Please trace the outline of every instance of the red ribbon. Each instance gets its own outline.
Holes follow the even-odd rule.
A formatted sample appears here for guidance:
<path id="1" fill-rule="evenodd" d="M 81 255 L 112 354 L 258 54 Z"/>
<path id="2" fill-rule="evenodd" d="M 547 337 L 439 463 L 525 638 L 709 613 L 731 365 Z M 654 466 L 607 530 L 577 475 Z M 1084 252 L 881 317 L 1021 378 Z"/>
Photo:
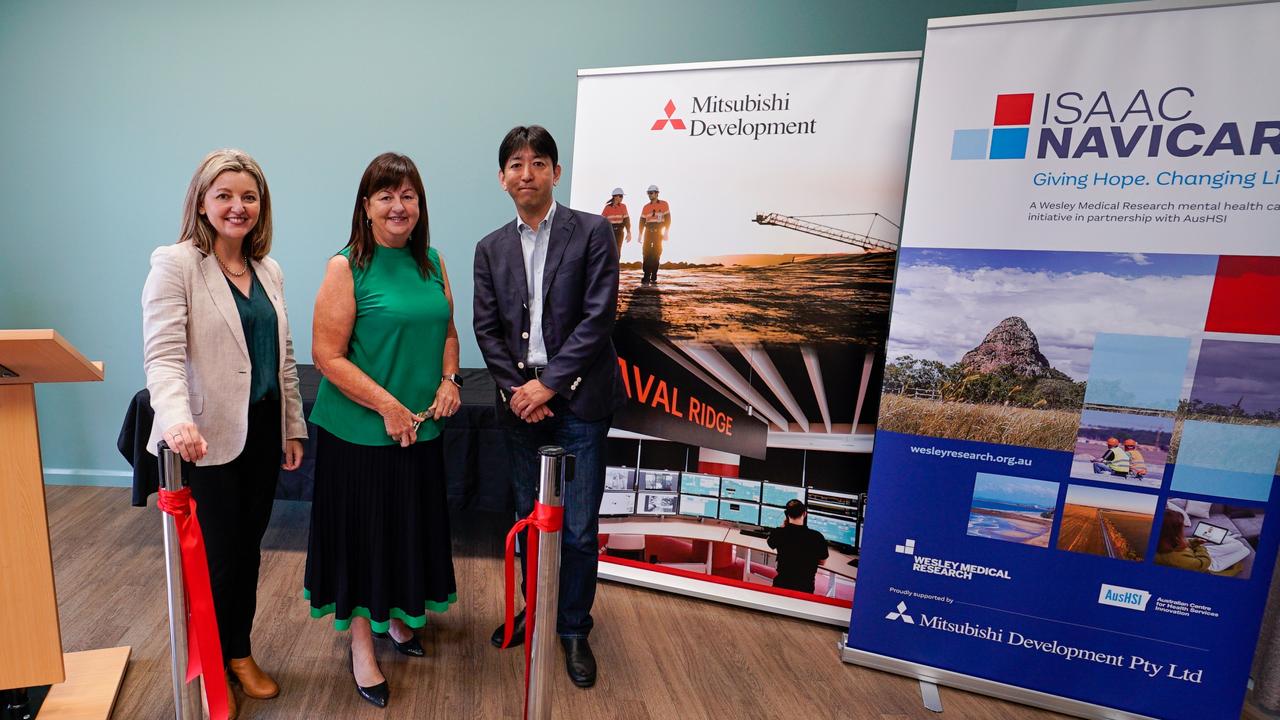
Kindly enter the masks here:
<path id="1" fill-rule="evenodd" d="M 204 676 L 204 688 L 208 704 L 210 720 L 227 720 L 229 712 L 226 686 L 219 634 L 213 602 L 210 578 L 202 531 L 196 513 L 197 502 L 191 496 L 190 487 L 175 491 L 159 490 L 158 506 L 164 512 L 174 517 L 178 536 L 183 573 L 183 590 L 186 598 L 188 651 L 186 683 L 199 676 Z"/>
<path id="2" fill-rule="evenodd" d="M 509 647 L 513 636 L 515 609 L 515 543 L 519 532 L 528 528 L 528 536 L 525 544 L 526 560 L 525 647 L 525 716 L 528 708 L 529 671 L 536 602 L 539 534 L 543 532 L 553 532 L 561 530 L 563 525 L 563 507 L 546 505 L 535 501 L 533 512 L 526 518 L 518 521 L 509 532 L 506 539 L 505 568 L 506 597 L 503 648 Z"/>

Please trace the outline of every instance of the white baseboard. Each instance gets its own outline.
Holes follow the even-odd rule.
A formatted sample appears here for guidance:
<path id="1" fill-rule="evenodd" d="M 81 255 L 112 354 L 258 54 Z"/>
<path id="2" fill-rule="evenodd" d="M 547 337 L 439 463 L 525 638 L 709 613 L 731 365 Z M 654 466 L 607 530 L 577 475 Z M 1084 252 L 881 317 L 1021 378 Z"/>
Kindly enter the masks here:
<path id="1" fill-rule="evenodd" d="M 87 486 L 104 487 L 131 487 L 133 475 L 132 471 L 100 469 L 66 468 L 48 468 L 43 469 L 45 484 L 52 485 Z"/>

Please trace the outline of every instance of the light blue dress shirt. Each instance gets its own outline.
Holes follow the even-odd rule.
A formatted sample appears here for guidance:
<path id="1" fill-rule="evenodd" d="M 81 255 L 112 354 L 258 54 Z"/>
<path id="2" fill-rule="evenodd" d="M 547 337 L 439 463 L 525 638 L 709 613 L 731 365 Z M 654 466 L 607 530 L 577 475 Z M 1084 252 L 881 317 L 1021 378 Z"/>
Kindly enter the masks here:
<path id="1" fill-rule="evenodd" d="M 517 228 L 520 235 L 524 264 L 527 293 L 527 304 L 530 315 L 530 328 L 528 338 L 528 352 L 525 362 L 530 367 L 542 367 L 547 364 L 548 358 L 542 329 L 544 269 L 553 217 L 556 210 L 557 202 L 553 201 L 544 219 L 538 223 L 536 231 L 517 217 Z"/>

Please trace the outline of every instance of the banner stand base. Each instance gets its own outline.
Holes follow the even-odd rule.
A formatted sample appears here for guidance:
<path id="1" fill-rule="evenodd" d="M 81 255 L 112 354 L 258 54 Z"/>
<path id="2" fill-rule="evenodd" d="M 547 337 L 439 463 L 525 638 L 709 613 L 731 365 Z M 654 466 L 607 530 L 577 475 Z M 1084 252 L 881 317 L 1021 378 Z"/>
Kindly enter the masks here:
<path id="1" fill-rule="evenodd" d="M 719 584 L 709 580 L 694 579 L 652 571 L 612 562 L 602 561 L 598 567 L 598 579 L 619 582 L 738 606 L 847 628 L 849 620 L 849 608 L 779 596 L 775 594 Z"/>
<path id="2" fill-rule="evenodd" d="M 1156 720 L 1152 717 L 1036 691 L 868 652 L 848 647 L 846 636 L 840 648 L 841 658 L 844 662 L 914 678 L 924 682 L 947 686 L 966 691 L 1092 720 Z"/>
<path id="3" fill-rule="evenodd" d="M 921 679 L 919 680 L 922 699 L 923 704 L 926 709 L 936 713 L 943 713 L 943 708 L 938 688 L 936 684 L 930 681 Z"/>

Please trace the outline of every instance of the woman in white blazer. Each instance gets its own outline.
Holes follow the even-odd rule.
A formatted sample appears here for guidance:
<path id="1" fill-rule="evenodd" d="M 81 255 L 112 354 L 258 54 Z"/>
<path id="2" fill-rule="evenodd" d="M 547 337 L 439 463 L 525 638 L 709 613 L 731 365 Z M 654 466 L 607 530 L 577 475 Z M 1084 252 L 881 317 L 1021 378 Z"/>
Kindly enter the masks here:
<path id="1" fill-rule="evenodd" d="M 182 231 L 177 243 L 155 249 L 142 297 L 145 372 L 155 419 L 148 447 L 154 454 L 161 438 L 181 456 L 204 535 L 223 655 L 233 676 L 248 697 L 265 698 L 277 696 L 279 687 L 253 660 L 249 637 L 255 609 L 261 541 L 270 517 L 280 467 L 291 471 L 301 464 L 306 433 L 284 297 L 282 270 L 268 255 L 272 234 L 270 194 L 260 166 L 240 150 L 224 149 L 206 155 L 192 178 L 184 203 Z"/>

